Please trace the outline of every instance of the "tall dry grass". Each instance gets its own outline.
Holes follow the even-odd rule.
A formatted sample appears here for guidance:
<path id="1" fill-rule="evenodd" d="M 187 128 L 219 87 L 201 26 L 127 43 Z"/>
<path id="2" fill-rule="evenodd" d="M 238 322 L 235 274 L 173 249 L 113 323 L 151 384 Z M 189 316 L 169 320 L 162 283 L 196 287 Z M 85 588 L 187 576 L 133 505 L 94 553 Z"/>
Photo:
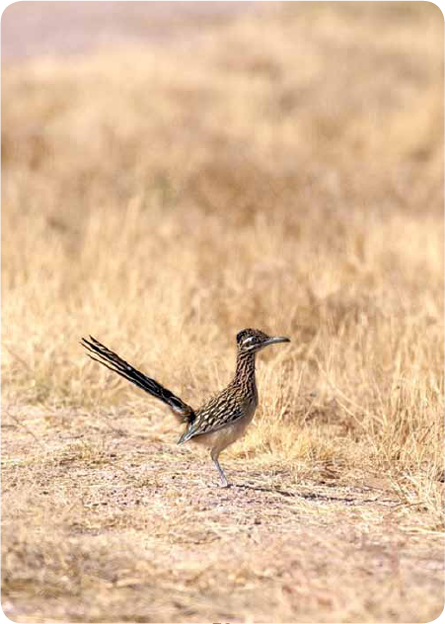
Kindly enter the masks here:
<path id="1" fill-rule="evenodd" d="M 233 372 L 236 331 L 250 326 L 292 337 L 292 345 L 259 356 L 260 409 L 246 438 L 226 452 L 226 458 L 249 458 L 250 465 L 334 470 L 339 479 L 385 477 L 406 504 L 428 510 L 422 529 L 434 532 L 442 526 L 443 462 L 443 20 L 435 5 L 424 3 L 285 3 L 238 21 L 188 47 L 123 49 L 83 58 L 40 60 L 3 71 L 2 391 L 4 403 L 94 410 L 101 406 L 122 406 L 161 418 L 162 409 L 87 360 L 78 339 L 89 332 L 194 405 L 223 386 Z"/>
<path id="2" fill-rule="evenodd" d="M 3 390 L 10 401 L 82 404 L 117 399 L 116 392 L 102 393 L 105 376 L 88 363 L 78 346 L 79 336 L 90 331 L 196 402 L 227 380 L 233 366 L 233 334 L 243 326 L 257 326 L 272 332 L 288 333 L 293 339 L 293 348 L 272 353 L 258 364 L 264 405 L 253 436 L 264 439 L 261 430 L 282 419 L 273 439 L 283 444 L 308 408 L 302 406 L 301 393 L 315 394 L 314 404 L 320 415 L 310 427 L 342 428 L 337 446 L 345 443 L 370 455 L 411 465 L 412 461 L 436 461 L 443 403 L 442 106 L 442 30 L 435 8 L 412 8 L 379 10 L 354 5 L 351 9 L 278 7 L 268 19 L 259 16 L 234 25 L 216 41 L 206 40 L 198 61 L 191 52 L 162 54 L 156 49 L 124 51 L 79 60 L 41 61 L 4 72 L 3 139 Z M 258 35 L 258 22 L 266 23 L 264 38 Z"/>

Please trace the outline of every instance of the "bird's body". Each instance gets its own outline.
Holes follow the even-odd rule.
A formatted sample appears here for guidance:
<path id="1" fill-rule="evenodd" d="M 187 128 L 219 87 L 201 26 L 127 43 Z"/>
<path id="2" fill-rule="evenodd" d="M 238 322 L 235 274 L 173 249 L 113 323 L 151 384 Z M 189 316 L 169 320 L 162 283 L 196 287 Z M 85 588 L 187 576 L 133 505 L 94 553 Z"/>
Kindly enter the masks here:
<path id="1" fill-rule="evenodd" d="M 212 458 L 219 472 L 224 487 L 228 485 L 218 460 L 219 454 L 226 448 L 241 437 L 252 420 L 258 403 L 258 395 L 255 376 L 255 355 L 262 347 L 280 342 L 289 342 L 289 338 L 283 337 L 272 338 L 257 330 L 247 329 L 238 333 L 237 338 L 238 351 L 236 372 L 234 378 L 225 389 L 206 403 L 200 409 L 195 410 L 152 378 L 146 376 L 99 342 L 90 335 L 90 340 L 82 339 L 82 344 L 90 352 L 90 357 L 128 380 L 168 405 L 179 422 L 186 424 L 186 428 L 178 442 L 180 444 L 192 441 L 210 448 Z"/>

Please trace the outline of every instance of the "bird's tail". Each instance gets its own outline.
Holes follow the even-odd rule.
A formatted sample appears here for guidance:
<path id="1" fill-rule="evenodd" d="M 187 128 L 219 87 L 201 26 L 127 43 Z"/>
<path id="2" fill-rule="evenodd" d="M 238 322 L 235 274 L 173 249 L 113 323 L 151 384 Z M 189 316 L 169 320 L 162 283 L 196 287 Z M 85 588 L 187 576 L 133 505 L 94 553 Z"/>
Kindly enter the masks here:
<path id="1" fill-rule="evenodd" d="M 90 340 L 82 338 L 81 345 L 87 349 L 89 357 L 98 362 L 110 370 L 118 374 L 148 393 L 168 405 L 175 415 L 181 422 L 188 423 L 193 422 L 195 415 L 193 409 L 170 391 L 153 379 L 147 376 L 129 364 L 114 352 L 110 350 L 90 335 Z"/>

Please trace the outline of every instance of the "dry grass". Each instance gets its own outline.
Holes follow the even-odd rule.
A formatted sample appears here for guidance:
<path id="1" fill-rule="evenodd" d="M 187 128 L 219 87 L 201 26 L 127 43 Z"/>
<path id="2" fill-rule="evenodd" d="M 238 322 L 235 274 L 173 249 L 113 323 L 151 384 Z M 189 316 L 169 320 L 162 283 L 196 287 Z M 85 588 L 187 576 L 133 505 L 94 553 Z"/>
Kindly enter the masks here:
<path id="1" fill-rule="evenodd" d="M 426 3 L 352 3 L 275 4 L 201 37 L 192 48 L 122 50 L 62 61 L 39 60 L 3 73 L 2 349 L 3 439 L 3 609 L 14 621 L 176 621 L 427 622 L 438 615 L 443 605 L 442 517 L 443 501 L 443 19 L 436 6 Z M 223 464 L 237 486 L 226 492 L 210 487 L 216 476 L 206 457 L 174 445 L 179 433 L 164 408 L 88 361 L 77 341 L 90 332 L 194 405 L 226 384 L 234 368 L 234 334 L 246 325 L 293 337 L 292 345 L 259 356 L 260 409 L 246 438 L 223 454 Z"/>

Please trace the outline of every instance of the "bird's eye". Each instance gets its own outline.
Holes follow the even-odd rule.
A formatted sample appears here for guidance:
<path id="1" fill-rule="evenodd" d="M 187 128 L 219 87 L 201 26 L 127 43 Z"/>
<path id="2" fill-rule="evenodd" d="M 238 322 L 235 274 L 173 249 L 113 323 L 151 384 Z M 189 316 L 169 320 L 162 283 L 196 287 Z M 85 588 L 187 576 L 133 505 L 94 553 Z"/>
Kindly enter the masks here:
<path id="1" fill-rule="evenodd" d="M 243 345 L 247 345 L 251 343 L 255 340 L 255 336 L 249 336 L 251 337 L 247 337 L 243 342 Z"/>

